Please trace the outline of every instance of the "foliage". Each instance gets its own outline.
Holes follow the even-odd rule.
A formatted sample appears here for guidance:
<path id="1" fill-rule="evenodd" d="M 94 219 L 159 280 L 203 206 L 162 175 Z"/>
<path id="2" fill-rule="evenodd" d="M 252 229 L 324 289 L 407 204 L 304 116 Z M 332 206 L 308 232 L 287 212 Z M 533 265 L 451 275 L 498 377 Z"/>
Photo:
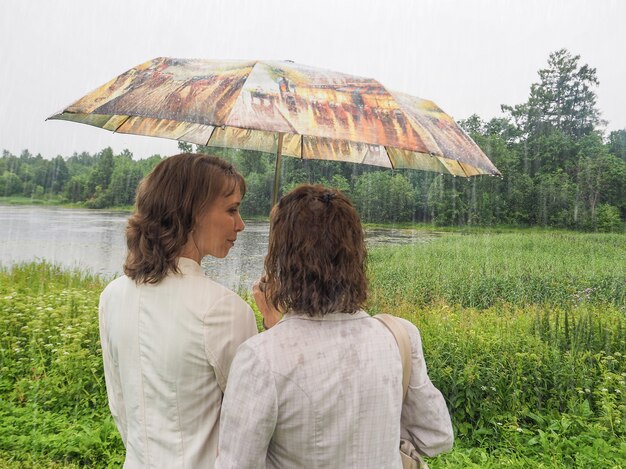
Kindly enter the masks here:
<path id="1" fill-rule="evenodd" d="M 500 233 L 448 234 L 423 245 L 373 249 L 370 256 L 371 293 L 368 308 L 369 312 L 387 311 L 405 317 L 420 327 L 431 378 L 446 398 L 453 418 L 457 444 L 451 453 L 429 460 L 432 467 L 620 467 L 626 457 L 626 384 L 626 276 L 624 235 L 528 231 Z M 124 449 L 107 407 L 97 328 L 97 300 L 106 281 L 78 272 L 67 272 L 48 264 L 25 264 L 0 273 L 0 467 L 121 467 Z"/>
<path id="2" fill-rule="evenodd" d="M 434 460 L 442 467 L 462 467 L 460 456 L 477 452 L 485 459 L 472 461 L 482 467 L 506 467 L 536 467 L 540 461 L 548 467 L 613 467 L 626 456 L 623 440 L 626 435 L 626 408 L 623 397 L 626 390 L 625 340 L 623 311 L 615 307 L 594 307 L 586 304 L 578 307 L 552 310 L 535 306 L 519 308 L 508 305 L 481 310 L 443 304 L 419 310 L 406 304 L 395 308 L 395 312 L 415 323 L 422 333 L 430 377 L 444 395 L 450 408 L 459 450 Z"/>
<path id="3" fill-rule="evenodd" d="M 374 304 L 384 301 L 391 305 L 403 301 L 418 307 L 428 307 L 440 301 L 465 307 L 484 309 L 498 306 L 504 302 L 519 307 L 531 304 L 555 306 L 572 305 L 576 294 L 588 288 L 594 288 L 589 301 L 598 306 L 605 304 L 626 305 L 626 236 L 619 234 L 579 234 L 558 231 L 530 232 L 521 231 L 508 233 L 458 234 L 446 234 L 434 243 L 413 244 L 396 247 L 381 247 L 369 253 L 371 292 L 370 296 Z"/>
<path id="4" fill-rule="evenodd" d="M 539 70 L 540 82 L 532 85 L 527 103 L 514 106 L 503 106 L 503 110 L 507 111 L 515 120 L 518 128 L 522 129 L 523 133 L 530 136 L 543 134 L 552 129 L 559 130 L 563 135 L 574 138 L 581 137 L 593 131 L 600 122 L 600 114 L 596 107 L 597 97 L 593 88 L 599 85 L 595 69 L 586 65 L 579 65 L 580 55 L 573 55 L 565 49 L 561 49 L 550 54 L 548 60 L 548 68 Z"/>
<path id="5" fill-rule="evenodd" d="M 353 192 L 353 198 L 363 221 L 390 222 L 411 219 L 415 204 L 415 192 L 409 181 L 403 174 L 377 171 L 363 174 L 356 182 Z"/>
<path id="6" fill-rule="evenodd" d="M 617 208 L 607 204 L 602 204 L 598 207 L 596 219 L 596 229 L 601 232 L 620 232 L 624 230 L 624 224 L 620 218 L 618 209 Z"/>
<path id="7" fill-rule="evenodd" d="M 48 264 L 28 264 L 0 274 L 0 381 L 0 458 L 40 467 L 39 461 L 71 462 L 83 465 L 120 467 L 122 460 L 121 454 L 122 444 L 108 409 L 104 383 L 97 325 L 97 300 L 104 283 L 100 279 L 79 273 L 68 273 Z"/>
<path id="8" fill-rule="evenodd" d="M 609 134 L 609 151 L 614 155 L 622 160 L 626 161 L 626 128 L 621 130 L 613 131 Z"/>
<path id="9" fill-rule="evenodd" d="M 428 461 L 432 467 L 621 467 L 626 459 L 626 354 L 626 240 L 624 235 L 599 235 L 556 232 L 515 232 L 500 234 L 446 235 L 427 245 L 376 248 L 368 257 L 371 281 L 369 312 L 387 311 L 403 317 L 416 324 L 421 330 L 430 377 L 446 398 L 452 415 L 457 441 L 454 451 Z"/>

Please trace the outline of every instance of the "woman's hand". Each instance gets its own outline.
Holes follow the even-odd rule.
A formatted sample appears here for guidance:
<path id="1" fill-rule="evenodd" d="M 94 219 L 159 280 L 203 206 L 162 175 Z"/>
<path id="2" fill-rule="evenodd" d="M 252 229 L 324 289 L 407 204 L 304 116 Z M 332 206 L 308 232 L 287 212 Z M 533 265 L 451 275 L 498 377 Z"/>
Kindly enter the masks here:
<path id="1" fill-rule="evenodd" d="M 258 308 L 263 317 L 263 324 L 266 330 L 272 327 L 281 319 L 282 315 L 276 308 L 268 304 L 265 277 L 263 276 L 253 284 L 252 293 Z"/>

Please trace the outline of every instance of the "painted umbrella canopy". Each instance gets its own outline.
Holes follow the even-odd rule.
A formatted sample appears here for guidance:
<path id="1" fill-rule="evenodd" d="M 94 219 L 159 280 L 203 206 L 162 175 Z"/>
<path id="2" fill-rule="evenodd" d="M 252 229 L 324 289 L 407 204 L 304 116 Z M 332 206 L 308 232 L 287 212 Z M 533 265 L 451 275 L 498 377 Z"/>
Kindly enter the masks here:
<path id="1" fill-rule="evenodd" d="M 287 61 L 218 61 L 194 59 L 157 58 L 130 69 L 50 118 L 84 123 L 117 132 L 169 138 L 201 145 L 255 150 L 300 158 L 344 161 L 393 168 L 406 168 L 452 174 L 465 177 L 484 174 L 499 175 L 499 171 L 465 132 L 433 102 L 386 89 L 375 80 L 306 66 Z"/>

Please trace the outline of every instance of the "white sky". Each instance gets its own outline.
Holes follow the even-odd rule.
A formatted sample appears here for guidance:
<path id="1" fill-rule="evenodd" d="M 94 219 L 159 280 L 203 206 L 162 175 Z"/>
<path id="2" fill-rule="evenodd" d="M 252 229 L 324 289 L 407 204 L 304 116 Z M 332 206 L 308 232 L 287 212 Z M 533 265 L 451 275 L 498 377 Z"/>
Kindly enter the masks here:
<path id="1" fill-rule="evenodd" d="M 18 155 L 24 148 L 48 158 L 83 151 L 94 153 L 110 145 L 116 153 L 128 147 L 138 159 L 157 153 L 167 155 L 177 152 L 177 142 L 162 139 L 116 134 L 72 122 L 44 120 L 80 97 L 135 65 L 158 56 L 216 59 L 288 59 L 306 65 L 374 78 L 389 88 L 432 100 L 457 120 L 476 113 L 486 120 L 500 115 L 500 104 L 519 104 L 527 99 L 531 83 L 538 81 L 537 71 L 546 66 L 549 53 L 564 47 L 581 56 L 581 62 L 596 68 L 599 80 L 598 106 L 610 130 L 626 128 L 626 59 L 626 1 L 616 0 L 144 0 L 2 0 L 0 4 L 0 147 Z"/>

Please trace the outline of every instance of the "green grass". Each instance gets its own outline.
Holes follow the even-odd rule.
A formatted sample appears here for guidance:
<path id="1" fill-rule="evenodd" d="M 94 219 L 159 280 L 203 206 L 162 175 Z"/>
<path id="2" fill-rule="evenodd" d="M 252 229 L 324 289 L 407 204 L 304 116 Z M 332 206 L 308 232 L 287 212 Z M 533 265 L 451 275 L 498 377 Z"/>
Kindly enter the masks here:
<path id="1" fill-rule="evenodd" d="M 71 203 L 58 198 L 45 198 L 41 199 L 28 197 L 16 196 L 0 196 L 0 205 L 41 205 L 57 207 L 72 208 L 87 208 L 84 202 Z M 103 209 L 93 209 L 95 210 L 118 211 L 133 211 L 133 205 L 125 205 L 123 206 L 110 207 Z"/>
<path id="2" fill-rule="evenodd" d="M 409 319 L 421 329 L 430 377 L 447 399 L 457 437 L 453 452 L 428 460 L 431 468 L 458 467 L 528 467 L 549 468 L 626 467 L 626 341 L 625 262 L 626 236 L 518 231 L 498 234 L 483 233 L 446 235 L 427 244 L 374 249 L 370 254 L 371 293 L 368 306 L 370 312 L 387 311 Z M 121 467 L 123 448 L 107 407 L 97 329 L 97 300 L 106 280 L 78 272 L 67 272 L 47 264 L 28 264 L 0 272 L 0 468 Z"/>
<path id="3" fill-rule="evenodd" d="M 394 304 L 401 300 L 422 307 L 438 301 L 469 307 L 485 308 L 502 303 L 517 305 L 539 304 L 568 306 L 577 302 L 607 303 L 621 305 L 626 304 L 626 236 L 614 234 L 585 234 L 569 232 L 518 232 L 494 234 L 448 234 L 431 243 L 372 249 L 369 258 L 373 305 Z"/>
<path id="4" fill-rule="evenodd" d="M 473 455 L 482 458 L 480 465 L 496 467 L 520 467 L 520 461 L 534 461 L 528 467 L 588 467 L 615 467 L 618 461 L 626 460 L 626 408 L 624 404 L 626 372 L 626 322 L 623 311 L 615 307 L 585 305 L 567 310 L 540 307 L 496 307 L 480 310 L 442 304 L 419 309 L 402 304 L 392 311 L 415 323 L 421 330 L 430 377 L 445 396 L 452 414 L 458 448 L 450 455 L 434 458 L 432 467 L 453 467 Z M 565 333 L 564 315 L 568 316 L 569 332 Z M 586 466 L 582 460 L 595 462 Z"/>

